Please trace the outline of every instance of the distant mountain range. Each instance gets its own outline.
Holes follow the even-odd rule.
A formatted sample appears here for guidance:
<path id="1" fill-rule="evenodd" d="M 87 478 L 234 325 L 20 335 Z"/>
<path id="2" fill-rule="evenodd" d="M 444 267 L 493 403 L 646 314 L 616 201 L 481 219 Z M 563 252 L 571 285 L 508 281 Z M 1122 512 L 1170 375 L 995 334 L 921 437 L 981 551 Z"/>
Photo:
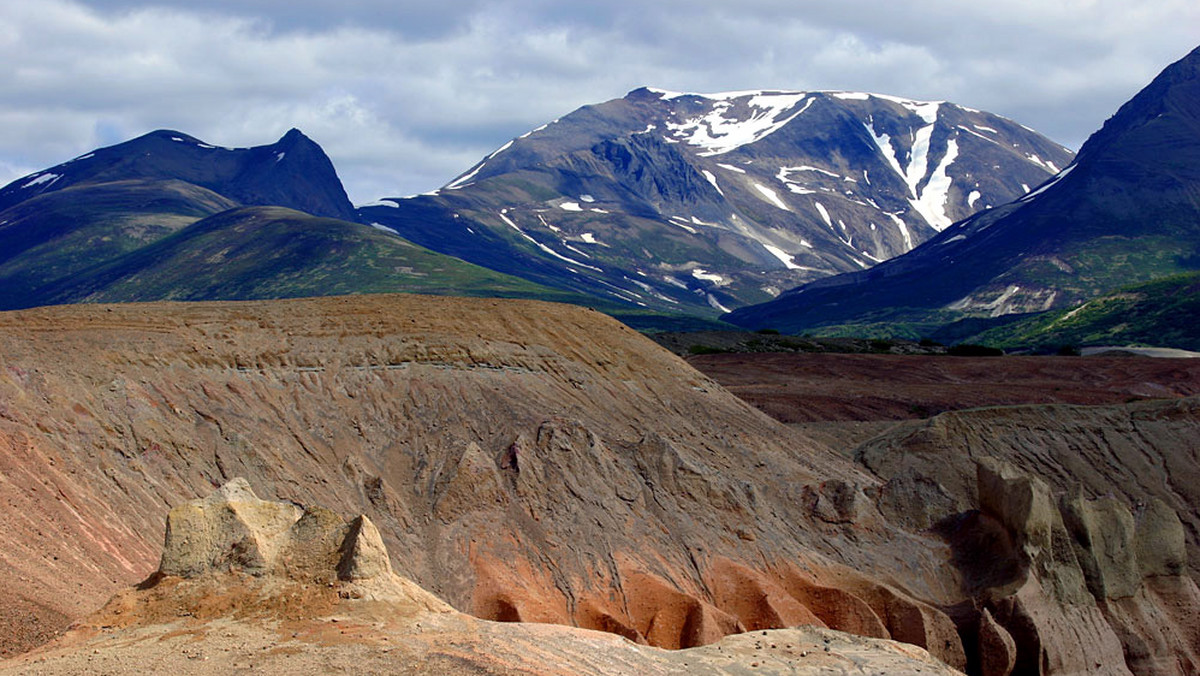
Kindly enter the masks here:
<path id="1" fill-rule="evenodd" d="M 545 284 L 653 308 L 714 315 L 732 308 L 769 299 L 802 282 L 869 267 L 913 248 L 956 220 L 1023 195 L 1071 162 L 1072 152 L 1009 120 L 949 103 L 917 101 L 866 93 L 757 91 L 702 95 L 642 88 L 620 99 L 584 108 L 511 141 L 439 191 L 411 198 L 390 198 L 360 209 L 360 220 L 384 224 L 419 244 L 484 266 Z"/>
<path id="2" fill-rule="evenodd" d="M 1200 268 L 1200 52 L 1199 48 L 1169 67 L 1114 115 L 1085 144 L 1072 164 L 1026 196 L 957 223 L 911 252 L 865 271 L 811 282 L 766 304 L 738 309 L 726 318 L 742 326 L 797 331 L 836 327 L 841 331 L 925 335 L 947 330 L 960 334 L 984 330 L 1024 314 L 1071 307 L 1122 287 Z M 964 322 L 972 331 L 955 330 L 954 322 Z"/>
<path id="3" fill-rule="evenodd" d="M 157 131 L 18 179 L 0 190 L 0 309 L 92 301 L 246 299 L 393 291 L 535 298 L 589 305 L 643 328 L 709 327 L 718 316 L 745 327 L 830 333 L 1036 342 L 1041 320 L 1018 324 L 1034 313 L 1069 310 L 1126 286 L 1200 269 L 1200 49 L 1169 67 L 1091 137 L 1078 156 L 1012 121 L 949 103 L 918 101 L 867 93 L 758 91 L 703 95 L 640 88 L 622 98 L 585 107 L 509 142 L 447 185 L 427 194 L 353 207 L 322 148 L 295 129 L 270 146 L 233 149 L 215 147 L 178 131 Z M 1157 285 L 1138 296 L 1153 304 Z"/>

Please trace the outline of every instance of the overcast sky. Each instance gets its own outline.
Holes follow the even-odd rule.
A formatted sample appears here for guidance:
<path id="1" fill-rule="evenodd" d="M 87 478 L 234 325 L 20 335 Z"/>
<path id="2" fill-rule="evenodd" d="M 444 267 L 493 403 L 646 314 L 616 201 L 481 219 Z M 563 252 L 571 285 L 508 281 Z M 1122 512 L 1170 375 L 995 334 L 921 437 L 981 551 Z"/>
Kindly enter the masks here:
<path id="1" fill-rule="evenodd" d="M 954 102 L 1008 116 L 1074 149 L 1165 66 L 1189 52 L 1200 38 L 1200 4 L 1194 0 L 839 0 L 437 0 L 205 0 L 0 0 L 0 183 L 158 128 L 176 129 L 221 146 L 269 144 L 295 126 L 326 148 L 355 202 L 418 193 L 441 186 L 511 138 L 589 103 L 609 100 L 641 85 L 696 92 L 752 89 L 859 90 Z"/>

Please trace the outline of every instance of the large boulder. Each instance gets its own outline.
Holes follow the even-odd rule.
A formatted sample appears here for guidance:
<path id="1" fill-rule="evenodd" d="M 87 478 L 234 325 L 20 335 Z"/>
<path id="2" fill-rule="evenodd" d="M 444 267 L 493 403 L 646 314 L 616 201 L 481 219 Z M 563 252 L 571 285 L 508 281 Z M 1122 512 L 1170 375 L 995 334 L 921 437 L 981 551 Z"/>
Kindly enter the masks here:
<path id="1" fill-rule="evenodd" d="M 173 508 L 168 516 L 164 547 L 159 570 L 160 575 L 193 578 L 220 573 L 240 572 L 254 576 L 277 575 L 297 580 L 330 581 L 361 581 L 392 576 L 392 568 L 381 535 L 365 514 L 348 523 L 335 513 L 320 507 L 301 508 L 293 504 L 260 500 L 244 478 L 234 478 L 209 496 Z"/>

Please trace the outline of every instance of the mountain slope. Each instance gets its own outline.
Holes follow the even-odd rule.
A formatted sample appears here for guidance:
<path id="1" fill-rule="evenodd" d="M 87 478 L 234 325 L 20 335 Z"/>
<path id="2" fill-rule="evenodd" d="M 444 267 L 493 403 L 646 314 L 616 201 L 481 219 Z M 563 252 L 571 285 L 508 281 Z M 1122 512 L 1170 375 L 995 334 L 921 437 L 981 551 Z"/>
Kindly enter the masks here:
<path id="1" fill-rule="evenodd" d="M 1069 306 L 1125 285 L 1194 269 L 1200 264 L 1200 130 L 1200 48 L 1169 67 L 1121 109 L 1084 145 L 1074 163 L 1028 196 L 957 223 L 911 253 L 866 271 L 808 284 L 762 306 L 736 311 L 728 320 L 747 326 L 802 330 L 823 325 L 910 322 L 929 328 L 966 316 L 992 317 Z"/>
<path id="2" fill-rule="evenodd" d="M 959 218 L 1019 196 L 1072 160 L 1070 152 L 1011 121 L 951 104 L 849 92 L 737 92 L 708 95 L 674 93 L 642 88 L 620 99 L 584 108 L 510 142 L 438 192 L 407 199 L 388 199 L 359 209 L 362 220 L 385 224 L 420 244 L 526 278 L 628 300 L 656 308 L 680 308 L 709 313 L 768 299 L 797 283 L 871 265 L 907 251 Z"/>
<path id="3" fill-rule="evenodd" d="M 275 144 L 235 149 L 214 147 L 184 133 L 167 130 L 155 131 L 120 144 L 96 150 L 67 162 L 17 180 L 0 190 L 0 211 L 31 198 L 77 185 L 130 180 L 181 180 L 210 190 L 242 204 L 285 206 L 317 215 L 353 220 L 354 212 L 331 162 L 320 146 L 293 128 Z"/>
<path id="4" fill-rule="evenodd" d="M 182 230 L 54 284 L 36 290 L 38 296 L 52 303 L 178 300 L 260 299 L 364 293 L 406 292 L 476 296 L 554 299 L 584 303 L 587 299 L 537 285 L 426 250 L 390 233 L 356 223 L 314 216 L 282 207 L 244 207 L 231 209 L 193 223 Z"/>
<path id="5" fill-rule="evenodd" d="M 1188 273 L 1129 287 L 1090 300 L 1076 308 L 1043 313 L 1006 325 L 983 331 L 971 337 L 971 341 L 1006 347 L 1027 346 L 1036 347 L 1134 345 L 1158 346 L 1165 345 L 1187 350 L 1200 351 L 1200 325 L 1191 319 L 1200 316 L 1200 273 Z"/>
<path id="6" fill-rule="evenodd" d="M 237 206 L 236 202 L 197 185 L 175 180 L 124 180 L 94 184 L 82 183 L 30 197 L 0 213 L 0 307 L 14 309 L 48 301 L 38 290 L 48 284 L 71 278 L 96 264 L 142 247 L 206 217 Z"/>

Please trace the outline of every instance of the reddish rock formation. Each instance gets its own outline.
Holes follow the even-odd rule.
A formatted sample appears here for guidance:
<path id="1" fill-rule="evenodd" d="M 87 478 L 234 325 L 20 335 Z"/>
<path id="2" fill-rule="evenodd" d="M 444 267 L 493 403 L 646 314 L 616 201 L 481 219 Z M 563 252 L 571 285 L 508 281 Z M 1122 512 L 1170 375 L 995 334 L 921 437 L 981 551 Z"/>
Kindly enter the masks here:
<path id="1" fill-rule="evenodd" d="M 642 673 L 713 674 L 750 670 L 767 674 L 845 674 L 871 671 L 957 674 L 915 647 L 817 629 L 761 631 L 751 636 L 710 637 L 718 645 L 677 651 L 641 647 L 615 636 L 545 625 L 484 622 L 459 613 L 390 569 L 389 555 L 372 523 L 363 515 L 348 523 L 327 509 L 259 500 L 244 479 L 235 479 L 207 497 L 172 509 L 160 570 L 136 588 L 123 591 L 53 644 L 0 667 L 0 673 L 73 674 L 77 673 L 142 674 L 147 668 L 178 674 L 229 673 L 235 671 L 271 674 L 332 672 L 462 674 L 497 673 L 578 674 Z M 703 634 L 706 610 L 694 630 Z"/>

